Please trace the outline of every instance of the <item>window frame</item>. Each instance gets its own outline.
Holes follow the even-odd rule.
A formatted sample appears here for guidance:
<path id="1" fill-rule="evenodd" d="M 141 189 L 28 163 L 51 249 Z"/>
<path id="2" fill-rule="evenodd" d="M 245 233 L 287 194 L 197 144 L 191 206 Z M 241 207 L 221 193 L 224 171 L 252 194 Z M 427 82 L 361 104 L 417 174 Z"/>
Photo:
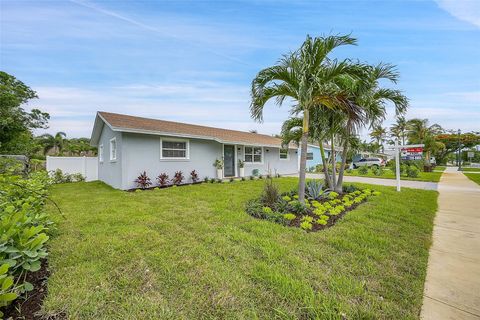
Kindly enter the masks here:
<path id="1" fill-rule="evenodd" d="M 190 158 L 190 148 L 189 139 L 173 138 L 160 138 L 160 160 L 168 161 L 171 160 L 189 160 Z M 163 144 L 164 140 L 166 142 L 184 142 L 185 144 L 185 157 L 164 157 L 163 154 L 164 147 L 163 149 Z M 167 150 L 182 150 L 184 149 L 180 149 L 164 148 Z"/>
<path id="2" fill-rule="evenodd" d="M 98 158 L 100 163 L 103 163 L 104 161 L 104 145 L 102 144 L 100 144 L 98 148 Z"/>
<path id="3" fill-rule="evenodd" d="M 290 156 L 289 152 L 289 148 L 279 148 L 279 160 L 289 160 Z M 282 150 L 286 151 L 286 158 L 282 158 L 281 156 L 282 154 Z"/>
<path id="4" fill-rule="evenodd" d="M 311 161 L 314 160 L 314 154 L 313 150 L 312 152 L 308 152 L 307 150 L 306 155 L 306 159 L 307 161 Z M 311 159 L 309 159 L 309 154 L 311 154 Z"/>
<path id="5" fill-rule="evenodd" d="M 264 148 L 259 146 L 255 146 L 245 145 L 243 147 L 243 157 L 244 163 L 249 164 L 263 164 L 264 156 Z M 259 162 L 254 161 L 255 159 L 255 148 L 262 150 L 260 155 L 261 157 L 261 161 Z M 250 153 L 248 154 L 252 156 L 252 161 L 246 161 L 246 160 L 245 156 L 247 155 L 245 149 L 247 148 L 252 148 L 252 153 Z"/>
<path id="6" fill-rule="evenodd" d="M 109 140 L 109 157 L 111 162 L 115 162 L 117 159 L 117 150 L 118 146 L 117 144 L 116 137 L 114 137 Z M 115 152 L 113 155 L 112 148 L 112 143 L 116 144 L 115 145 Z"/>

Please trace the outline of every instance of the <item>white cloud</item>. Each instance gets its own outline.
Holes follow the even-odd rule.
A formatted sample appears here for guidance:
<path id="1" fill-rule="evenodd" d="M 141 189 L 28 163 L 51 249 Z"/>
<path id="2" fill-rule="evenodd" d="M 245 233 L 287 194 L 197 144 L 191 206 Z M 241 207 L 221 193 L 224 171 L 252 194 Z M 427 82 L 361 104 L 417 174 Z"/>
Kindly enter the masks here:
<path id="1" fill-rule="evenodd" d="M 480 1 L 476 0 L 436 0 L 439 7 L 446 11 L 450 14 L 458 19 L 468 22 L 480 28 Z"/>

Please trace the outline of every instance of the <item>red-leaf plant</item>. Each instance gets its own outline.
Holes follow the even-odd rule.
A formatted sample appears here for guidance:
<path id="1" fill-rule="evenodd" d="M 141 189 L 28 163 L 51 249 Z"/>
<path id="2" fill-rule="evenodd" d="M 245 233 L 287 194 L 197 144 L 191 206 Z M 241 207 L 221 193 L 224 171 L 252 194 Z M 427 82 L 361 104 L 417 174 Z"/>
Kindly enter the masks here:
<path id="1" fill-rule="evenodd" d="M 140 174 L 134 182 L 136 182 L 138 186 L 142 189 L 146 189 L 148 187 L 152 184 L 151 180 L 147 175 L 145 170 L 144 172 Z"/>
<path id="2" fill-rule="evenodd" d="M 166 186 L 168 183 L 169 176 L 165 173 L 161 173 L 157 178 L 157 180 L 160 186 Z"/>
<path id="3" fill-rule="evenodd" d="M 184 179 L 184 177 L 182 171 L 177 171 L 176 173 L 175 171 L 174 178 L 172 180 L 173 184 L 178 185 L 180 185 Z"/>
<path id="4" fill-rule="evenodd" d="M 196 170 L 192 170 L 194 171 L 191 171 L 190 175 L 191 175 L 192 182 L 195 183 L 198 181 L 199 181 L 198 172 L 197 174 Z"/>

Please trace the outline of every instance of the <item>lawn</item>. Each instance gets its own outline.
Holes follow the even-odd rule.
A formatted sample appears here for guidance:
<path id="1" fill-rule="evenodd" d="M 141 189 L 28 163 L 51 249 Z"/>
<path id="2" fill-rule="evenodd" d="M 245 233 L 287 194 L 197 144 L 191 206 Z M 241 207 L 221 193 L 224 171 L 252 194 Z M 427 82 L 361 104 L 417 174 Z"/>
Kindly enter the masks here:
<path id="1" fill-rule="evenodd" d="M 417 178 L 413 178 L 402 175 L 400 179 L 404 180 L 425 181 L 430 182 L 438 182 L 443 172 L 419 172 L 419 176 Z M 396 179 L 395 172 L 389 169 L 385 167 L 383 175 L 379 176 L 373 174 L 370 168 L 368 173 L 364 175 L 360 174 L 357 169 L 352 169 L 351 173 L 345 172 L 345 175 L 350 176 L 357 176 L 375 178 Z"/>
<path id="2" fill-rule="evenodd" d="M 468 168 L 462 167 L 462 171 L 467 172 L 480 172 L 480 168 Z"/>
<path id="3" fill-rule="evenodd" d="M 447 166 L 435 166 L 434 169 L 434 171 L 438 171 L 441 172 L 445 171 L 446 167 Z"/>
<path id="4" fill-rule="evenodd" d="M 464 175 L 468 177 L 471 180 L 480 185 L 480 173 L 464 173 Z"/>
<path id="5" fill-rule="evenodd" d="M 399 194 L 389 187 L 368 186 L 383 193 L 350 212 L 333 227 L 316 233 L 307 233 L 298 228 L 286 227 L 269 221 L 256 219 L 244 213 L 244 202 L 261 194 L 264 182 L 259 180 L 218 184 L 205 184 L 131 193 L 115 190 L 100 182 L 62 184 L 53 187 L 52 196 L 64 212 L 65 219 L 58 216 L 58 228 L 51 241 L 49 262 L 52 273 L 48 283 L 48 295 L 44 305 L 45 313 L 52 314 L 65 312 L 73 319 L 303 319 L 373 319 L 418 319 L 420 311 L 434 216 L 437 206 L 437 192 L 404 188 Z M 274 179 L 283 192 L 296 187 L 296 178 Z"/>

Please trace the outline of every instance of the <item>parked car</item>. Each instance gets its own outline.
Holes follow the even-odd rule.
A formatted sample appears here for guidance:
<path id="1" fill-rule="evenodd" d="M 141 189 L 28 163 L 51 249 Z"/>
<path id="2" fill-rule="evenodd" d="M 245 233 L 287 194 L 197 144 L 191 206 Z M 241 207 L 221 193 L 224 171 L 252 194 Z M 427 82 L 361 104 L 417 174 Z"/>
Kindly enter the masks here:
<path id="1" fill-rule="evenodd" d="M 359 168 L 357 167 L 365 166 L 370 167 L 375 166 L 379 167 L 382 166 L 382 168 L 386 164 L 385 160 L 375 157 L 371 157 L 373 158 L 367 158 L 361 159 L 352 163 L 354 169 Z"/>

